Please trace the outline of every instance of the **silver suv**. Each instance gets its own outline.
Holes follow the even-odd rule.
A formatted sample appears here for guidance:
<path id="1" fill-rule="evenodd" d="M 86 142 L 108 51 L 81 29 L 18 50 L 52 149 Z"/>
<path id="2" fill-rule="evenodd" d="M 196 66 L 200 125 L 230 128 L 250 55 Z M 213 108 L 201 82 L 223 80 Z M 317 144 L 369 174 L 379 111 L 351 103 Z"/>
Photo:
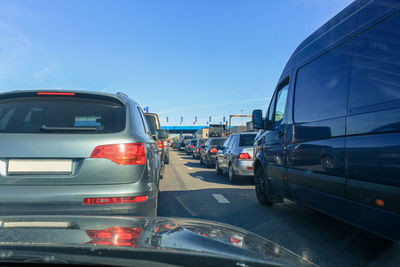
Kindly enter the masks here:
<path id="1" fill-rule="evenodd" d="M 110 94 L 80 91 L 16 91 L 0 94 L 0 204 L 0 215 L 59 214 L 122 215 L 157 216 L 160 165 L 157 144 L 151 137 L 141 107 L 127 96 L 121 93 Z"/>

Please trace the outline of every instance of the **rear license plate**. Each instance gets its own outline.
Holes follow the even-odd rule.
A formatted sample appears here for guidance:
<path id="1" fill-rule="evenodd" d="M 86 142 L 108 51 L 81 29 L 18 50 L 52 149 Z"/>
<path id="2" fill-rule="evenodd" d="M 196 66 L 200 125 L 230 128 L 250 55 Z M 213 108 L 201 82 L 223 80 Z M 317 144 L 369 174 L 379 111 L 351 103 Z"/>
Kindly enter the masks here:
<path id="1" fill-rule="evenodd" d="M 10 159 L 8 165 L 8 174 L 49 174 L 53 173 L 62 174 L 70 174 L 72 171 L 72 159 L 52 160 L 30 159 Z"/>

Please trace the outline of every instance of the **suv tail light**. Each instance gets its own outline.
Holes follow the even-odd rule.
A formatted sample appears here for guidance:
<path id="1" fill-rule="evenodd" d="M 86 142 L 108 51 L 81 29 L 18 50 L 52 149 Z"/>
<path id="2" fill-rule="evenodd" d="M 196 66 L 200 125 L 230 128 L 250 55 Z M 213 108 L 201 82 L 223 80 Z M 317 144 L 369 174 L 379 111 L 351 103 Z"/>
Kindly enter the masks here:
<path id="1" fill-rule="evenodd" d="M 87 243 L 91 244 L 110 246 L 122 246 L 137 247 L 137 243 L 138 239 L 142 232 L 142 228 L 122 227 L 113 227 L 103 230 L 86 230 L 87 236 L 93 240 Z"/>
<path id="2" fill-rule="evenodd" d="M 109 204 L 115 204 L 134 203 L 147 201 L 148 197 L 149 196 L 129 196 L 127 197 L 110 197 L 90 198 L 85 198 L 82 203 L 82 204 L 86 205 L 90 205 Z"/>
<path id="3" fill-rule="evenodd" d="M 144 143 L 129 143 L 125 144 L 104 145 L 98 146 L 92 151 L 91 158 L 103 158 L 108 159 L 114 162 L 119 165 L 144 165 L 146 162 L 146 148 Z"/>
<path id="4" fill-rule="evenodd" d="M 216 153 L 219 151 L 214 147 L 212 147 L 209 151 L 209 153 Z"/>
<path id="5" fill-rule="evenodd" d="M 247 153 L 240 153 L 238 157 L 240 160 L 247 159 L 251 159 L 251 156 Z"/>

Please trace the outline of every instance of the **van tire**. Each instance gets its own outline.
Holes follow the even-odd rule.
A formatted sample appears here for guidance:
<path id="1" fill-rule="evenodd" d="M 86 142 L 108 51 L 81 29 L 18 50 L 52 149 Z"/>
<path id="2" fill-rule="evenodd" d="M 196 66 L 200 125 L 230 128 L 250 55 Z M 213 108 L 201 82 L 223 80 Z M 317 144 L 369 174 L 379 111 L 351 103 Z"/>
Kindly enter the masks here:
<path id="1" fill-rule="evenodd" d="M 254 180 L 255 180 L 255 188 L 257 199 L 259 203 L 260 204 L 265 206 L 266 205 L 270 206 L 274 204 L 272 195 L 270 190 L 269 183 L 264 174 L 264 172 L 262 168 L 258 168 L 256 172 Z"/>

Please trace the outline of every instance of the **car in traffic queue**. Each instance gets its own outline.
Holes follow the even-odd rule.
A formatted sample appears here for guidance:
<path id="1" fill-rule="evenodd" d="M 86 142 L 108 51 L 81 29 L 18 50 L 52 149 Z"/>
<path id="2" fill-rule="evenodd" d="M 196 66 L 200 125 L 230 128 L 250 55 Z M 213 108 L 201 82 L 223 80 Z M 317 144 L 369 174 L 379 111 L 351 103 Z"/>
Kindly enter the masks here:
<path id="1" fill-rule="evenodd" d="M 162 162 L 162 175 L 164 172 L 164 164 L 169 164 L 169 147 L 167 137 L 168 139 L 168 135 L 166 131 L 166 130 L 161 129 L 161 127 L 159 119 L 158 114 L 154 113 L 144 113 L 147 122 L 153 138 L 157 141 L 157 144 L 160 151 Z"/>
<path id="2" fill-rule="evenodd" d="M 185 150 L 186 144 L 188 141 L 193 139 L 195 138 L 191 135 L 184 135 L 179 138 L 179 149 L 180 151 Z"/>
<path id="3" fill-rule="evenodd" d="M 188 141 L 186 145 L 185 152 L 186 150 L 187 155 L 189 155 L 193 154 L 194 147 L 197 145 L 198 139 L 193 139 L 189 141 Z"/>
<path id="4" fill-rule="evenodd" d="M 254 168 L 256 196 L 261 205 L 270 205 L 281 202 L 286 198 L 299 203 L 396 242 L 400 240 L 400 90 L 400 41 L 400 8 L 399 1 L 355 1 L 308 37 L 298 47 L 288 61 L 277 84 L 268 109 L 264 118 L 261 110 L 253 110 L 253 128 L 265 131 L 255 140 L 254 157 Z"/>
<path id="5" fill-rule="evenodd" d="M 200 163 L 202 164 L 206 164 L 207 167 L 212 167 L 215 165 L 217 152 L 222 146 L 226 140 L 227 138 L 222 137 L 219 137 L 215 138 L 209 138 L 205 144 L 204 148 L 200 150 Z"/>
<path id="6" fill-rule="evenodd" d="M 133 100 L 123 93 L 112 94 L 83 91 L 37 90 L 20 90 L 0 94 L 0 215 L 107 215 L 130 216 L 156 216 L 158 203 L 160 168 L 157 144 L 152 137 L 141 107 Z"/>
<path id="7" fill-rule="evenodd" d="M 193 152 L 192 156 L 194 157 L 192 158 L 199 159 L 200 157 L 200 151 L 205 147 L 205 143 L 206 143 L 208 139 L 206 138 L 200 138 L 202 139 L 198 139 L 198 141 L 195 146 Z"/>
<path id="8" fill-rule="evenodd" d="M 217 175 L 228 174 L 229 182 L 234 183 L 236 180 L 245 178 L 253 180 L 253 150 L 254 140 L 257 134 L 253 132 L 243 132 L 230 135 L 221 148 L 217 153 L 217 159 L 215 165 Z"/>

